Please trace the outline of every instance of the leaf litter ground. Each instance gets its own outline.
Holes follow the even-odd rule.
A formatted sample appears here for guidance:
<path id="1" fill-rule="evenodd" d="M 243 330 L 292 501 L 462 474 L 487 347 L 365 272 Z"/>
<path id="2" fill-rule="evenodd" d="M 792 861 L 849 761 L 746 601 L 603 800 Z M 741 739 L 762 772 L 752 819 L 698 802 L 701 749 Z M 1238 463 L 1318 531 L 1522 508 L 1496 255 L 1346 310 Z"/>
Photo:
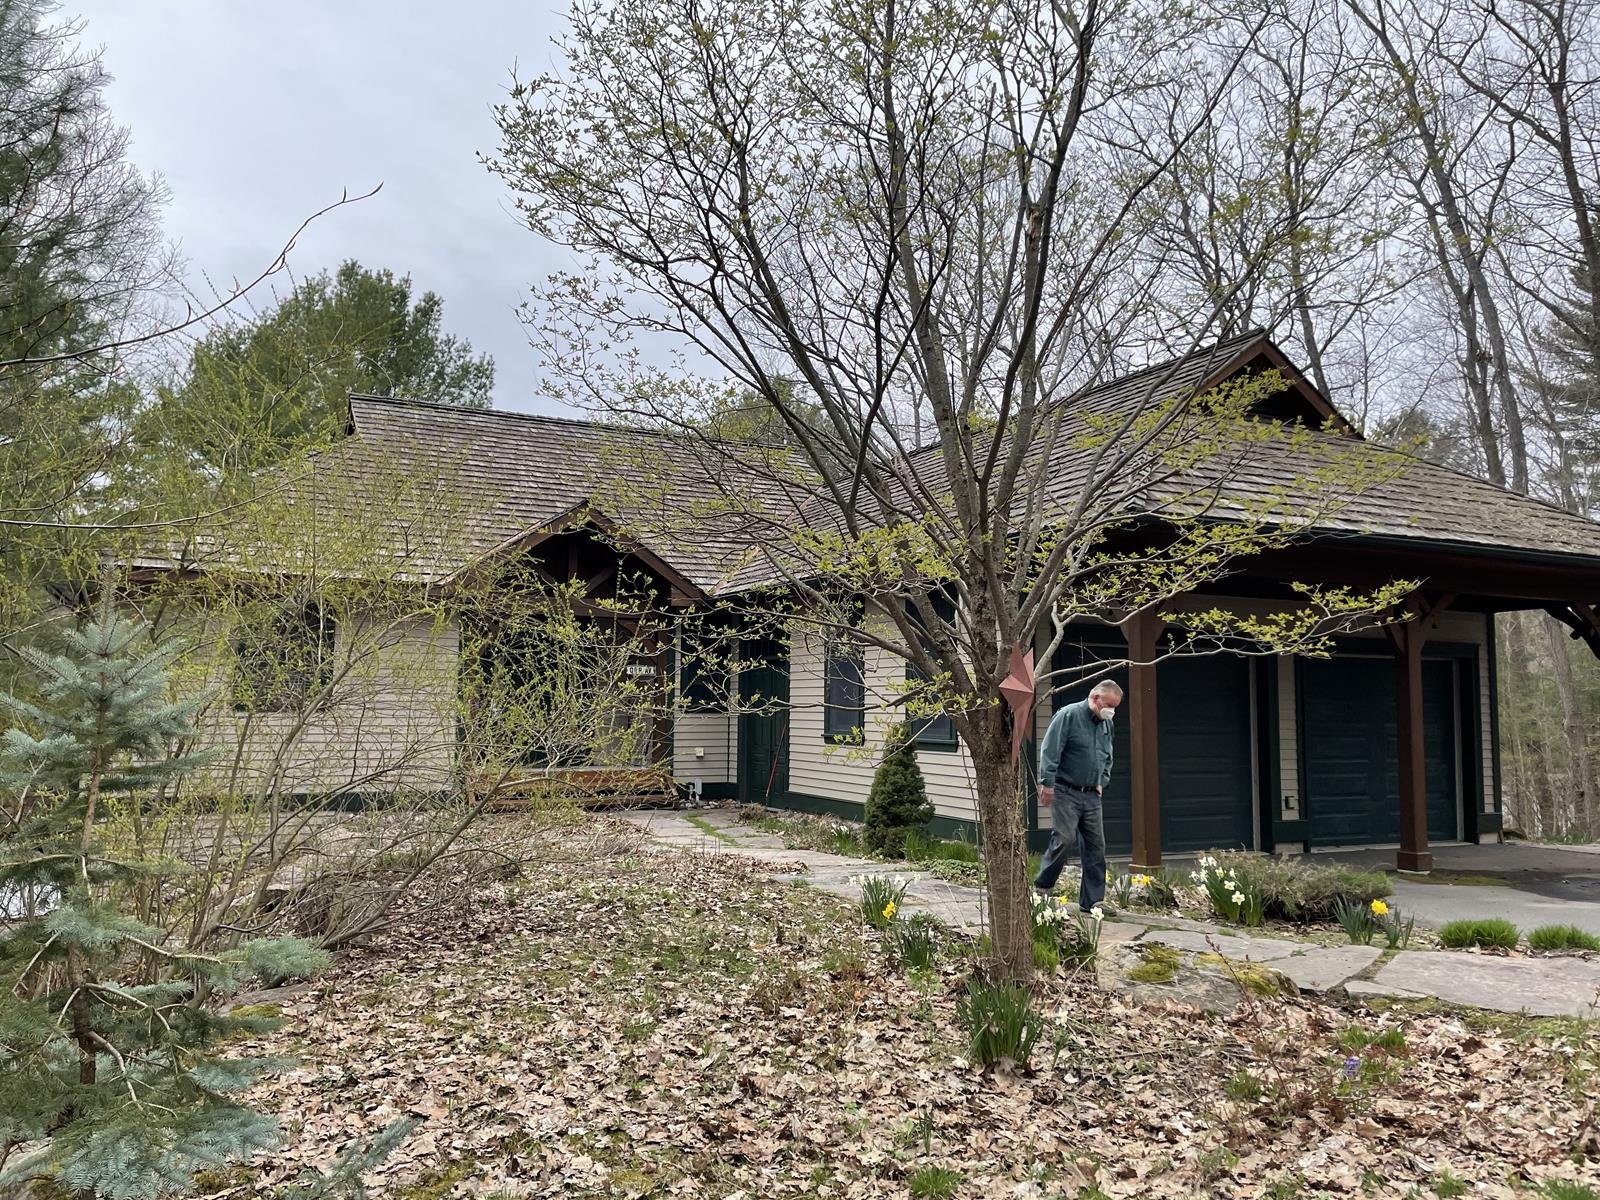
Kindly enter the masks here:
<path id="1" fill-rule="evenodd" d="M 1230 1014 L 1209 1013 L 1177 1003 L 1142 1006 L 1078 973 L 1042 979 L 1037 1000 L 1045 1025 L 1030 1071 L 984 1071 L 969 1063 L 954 1009 L 972 960 L 952 944 L 935 971 L 908 975 L 846 902 L 767 877 L 768 866 L 716 854 L 649 850 L 622 824 L 599 817 L 580 836 L 542 847 L 518 877 L 488 886 L 452 907 L 405 914 L 375 946 L 351 954 L 285 1009 L 288 1024 L 259 1047 L 295 1056 L 295 1067 L 256 1090 L 255 1101 L 285 1115 L 285 1147 L 221 1191 L 262 1194 L 404 1114 L 423 1119 L 419 1129 L 369 1181 L 374 1195 L 426 1200 L 442 1197 L 864 1197 L 926 1195 L 986 1197 L 1433 1196 L 1437 1194 L 1538 1197 L 1554 1181 L 1595 1188 L 1597 1029 L 1578 1022 L 1537 1022 L 1391 1007 L 1385 1011 L 1247 994 Z"/>

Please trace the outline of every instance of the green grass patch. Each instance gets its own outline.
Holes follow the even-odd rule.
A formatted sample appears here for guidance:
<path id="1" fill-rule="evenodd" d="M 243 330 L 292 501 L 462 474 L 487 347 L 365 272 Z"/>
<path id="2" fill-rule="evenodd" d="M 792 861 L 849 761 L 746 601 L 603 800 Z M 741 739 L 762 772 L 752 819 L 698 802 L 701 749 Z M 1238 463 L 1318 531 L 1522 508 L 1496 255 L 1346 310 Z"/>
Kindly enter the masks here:
<path id="1" fill-rule="evenodd" d="M 1501 918 L 1465 919 L 1448 922 L 1436 932 L 1441 945 L 1452 948 L 1478 947 L 1512 949 L 1517 946 L 1520 935 L 1516 926 L 1510 921 Z"/>
<path id="2" fill-rule="evenodd" d="M 1552 924 L 1537 927 L 1528 934 L 1528 944 L 1530 949 L 1544 951 L 1573 950 L 1600 951 L 1600 938 L 1576 926 Z"/>
<path id="3" fill-rule="evenodd" d="M 1465 1181 L 1447 1169 L 1440 1169 L 1431 1177 L 1430 1186 L 1436 1195 L 1442 1200 L 1451 1200 L 1464 1194 L 1468 1188 Z"/>
<path id="4" fill-rule="evenodd" d="M 921 831 L 913 831 L 907 835 L 905 843 L 905 859 L 914 862 L 950 861 L 977 864 L 981 857 L 977 844 L 964 841 L 936 839 Z"/>
<path id="5" fill-rule="evenodd" d="M 685 816 L 688 821 L 707 835 L 714 839 L 730 845 L 737 844 L 736 840 L 710 821 L 694 813 L 686 813 Z"/>
<path id="6" fill-rule="evenodd" d="M 907 1184 L 910 1195 L 918 1200 L 946 1200 L 954 1195 L 963 1178 L 962 1174 L 949 1168 L 929 1164 L 920 1168 L 909 1177 Z"/>
<path id="7" fill-rule="evenodd" d="M 1547 1200 L 1600 1200 L 1600 1193 L 1585 1185 L 1566 1181 L 1553 1180 L 1545 1182 L 1535 1193 Z"/>
<path id="8" fill-rule="evenodd" d="M 1502 877 L 1468 872 L 1462 872 L 1436 868 L 1426 874 L 1408 874 L 1404 876 L 1408 883 L 1429 884 L 1451 886 L 1510 887 L 1510 881 Z"/>

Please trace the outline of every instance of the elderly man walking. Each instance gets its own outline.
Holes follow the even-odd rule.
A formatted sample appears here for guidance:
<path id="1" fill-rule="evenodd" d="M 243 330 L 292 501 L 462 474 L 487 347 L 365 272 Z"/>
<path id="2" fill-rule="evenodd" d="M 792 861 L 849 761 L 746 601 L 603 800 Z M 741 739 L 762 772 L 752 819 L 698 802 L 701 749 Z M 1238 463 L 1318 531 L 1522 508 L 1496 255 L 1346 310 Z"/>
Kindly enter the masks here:
<path id="1" fill-rule="evenodd" d="M 1044 893 L 1053 889 L 1075 839 L 1078 845 L 1082 870 L 1078 901 L 1081 912 L 1088 912 L 1103 901 L 1106 882 L 1105 838 L 1102 805 L 1104 788 L 1110 781 L 1113 758 L 1113 716 L 1123 697 L 1123 689 L 1113 679 L 1097 682 L 1085 700 L 1065 706 L 1053 715 L 1041 747 L 1039 769 L 1039 802 L 1050 806 L 1053 832 L 1034 885 Z"/>

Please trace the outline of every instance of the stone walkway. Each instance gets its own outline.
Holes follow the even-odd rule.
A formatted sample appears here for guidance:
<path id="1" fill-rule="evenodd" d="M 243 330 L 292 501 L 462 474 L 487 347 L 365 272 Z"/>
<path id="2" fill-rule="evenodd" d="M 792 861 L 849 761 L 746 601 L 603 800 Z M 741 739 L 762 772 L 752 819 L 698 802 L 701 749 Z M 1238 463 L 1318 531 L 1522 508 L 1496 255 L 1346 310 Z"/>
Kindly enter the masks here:
<path id="1" fill-rule="evenodd" d="M 1245 935 L 1232 928 L 1176 917 L 1136 920 L 1126 913 L 1102 925 L 1102 943 L 1159 943 L 1194 954 L 1220 953 L 1229 959 L 1263 964 L 1287 977 L 1304 991 L 1325 992 L 1341 989 L 1353 996 L 1433 998 L 1468 1007 L 1544 1016 L 1600 1017 L 1600 962 L 1576 958 L 1506 958 L 1455 951 L 1400 951 L 1374 970 L 1383 953 L 1379 947 L 1352 945 L 1329 947 L 1290 938 Z M 865 873 L 887 874 L 906 883 L 903 911 L 929 913 L 953 928 L 974 933 L 984 929 L 982 890 L 945 881 L 908 865 L 901 867 L 847 856 L 786 848 L 782 838 L 743 822 L 730 810 L 710 809 L 694 811 L 642 810 L 620 814 L 658 844 L 692 851 L 729 854 L 772 864 L 774 879 L 801 879 L 820 890 L 855 900 L 861 889 L 850 880 Z"/>

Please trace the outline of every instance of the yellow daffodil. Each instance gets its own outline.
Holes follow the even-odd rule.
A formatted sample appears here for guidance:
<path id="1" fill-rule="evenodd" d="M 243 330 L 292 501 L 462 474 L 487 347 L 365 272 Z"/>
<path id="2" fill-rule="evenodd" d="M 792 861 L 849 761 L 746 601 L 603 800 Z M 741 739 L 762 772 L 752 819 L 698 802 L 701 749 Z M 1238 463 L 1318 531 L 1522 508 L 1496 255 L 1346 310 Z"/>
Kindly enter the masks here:
<path id="1" fill-rule="evenodd" d="M 1389 910 L 1388 906 L 1382 899 L 1374 899 L 1370 904 L 1371 912 L 1375 915 L 1382 916 L 1387 914 Z"/>
<path id="2" fill-rule="evenodd" d="M 886 905 L 883 911 L 883 915 L 885 919 L 892 919 L 897 911 L 897 905 L 892 899 Z"/>

